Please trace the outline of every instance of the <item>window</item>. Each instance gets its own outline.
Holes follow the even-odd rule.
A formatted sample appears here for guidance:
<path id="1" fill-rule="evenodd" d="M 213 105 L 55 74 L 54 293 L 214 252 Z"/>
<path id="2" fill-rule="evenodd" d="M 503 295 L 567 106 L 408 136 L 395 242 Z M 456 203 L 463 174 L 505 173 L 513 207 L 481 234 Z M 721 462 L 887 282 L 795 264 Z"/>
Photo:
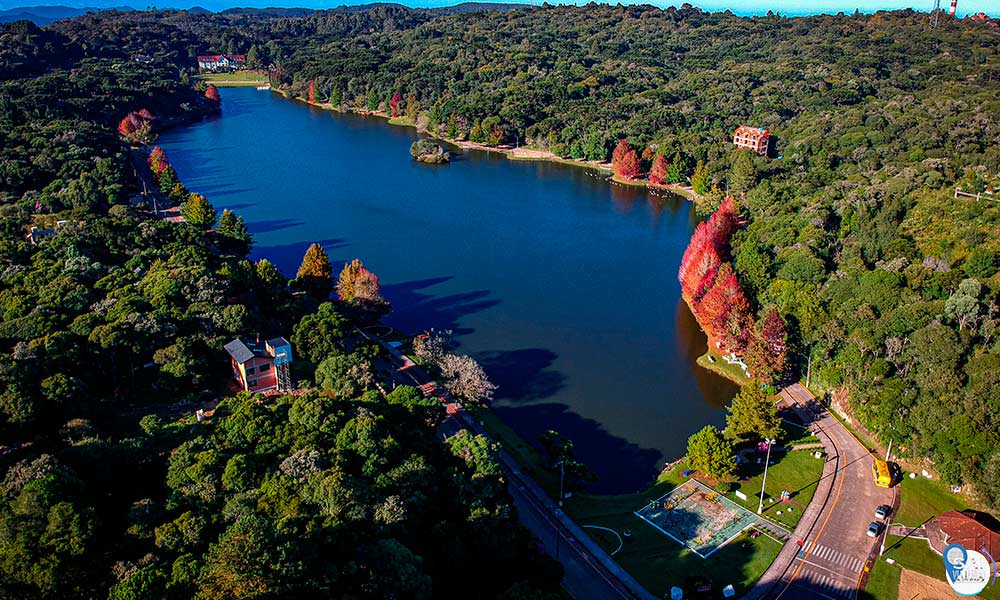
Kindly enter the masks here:
<path id="1" fill-rule="evenodd" d="M 264 364 L 259 367 L 259 373 L 263 373 L 270 370 L 271 365 L 269 364 Z"/>
<path id="2" fill-rule="evenodd" d="M 246 373 L 249 375 L 253 375 L 255 372 L 255 367 L 249 367 L 246 369 Z"/>
<path id="3" fill-rule="evenodd" d="M 258 382 L 256 379 L 252 379 L 254 380 L 249 380 L 248 385 L 248 387 L 252 388 L 257 386 Z"/>

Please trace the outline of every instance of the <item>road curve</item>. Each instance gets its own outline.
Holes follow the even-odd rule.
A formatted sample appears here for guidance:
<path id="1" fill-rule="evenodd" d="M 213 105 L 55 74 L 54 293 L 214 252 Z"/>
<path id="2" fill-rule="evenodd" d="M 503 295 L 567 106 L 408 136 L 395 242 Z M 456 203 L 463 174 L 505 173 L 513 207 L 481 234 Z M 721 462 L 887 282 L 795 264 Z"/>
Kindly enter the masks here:
<path id="1" fill-rule="evenodd" d="M 877 552 L 880 540 L 866 536 L 867 525 L 875 519 L 874 510 L 881 504 L 896 506 L 896 491 L 875 487 L 871 473 L 873 456 L 867 447 L 863 444 L 822 406 L 807 389 L 798 383 L 781 390 L 781 400 L 789 406 L 823 443 L 827 456 L 815 495 L 789 541 L 769 568 L 745 597 L 754 600 L 802 600 L 816 598 L 831 600 L 852 600 L 857 599 L 867 580 L 867 573 Z"/>

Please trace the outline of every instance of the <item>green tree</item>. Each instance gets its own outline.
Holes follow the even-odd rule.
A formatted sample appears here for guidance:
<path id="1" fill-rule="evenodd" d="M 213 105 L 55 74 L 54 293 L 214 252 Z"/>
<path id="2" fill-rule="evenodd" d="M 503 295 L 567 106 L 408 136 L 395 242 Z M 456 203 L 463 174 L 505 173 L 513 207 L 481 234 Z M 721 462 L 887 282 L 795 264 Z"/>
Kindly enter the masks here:
<path id="1" fill-rule="evenodd" d="M 758 174 L 753 159 L 753 153 L 745 149 L 736 150 L 736 155 L 733 161 L 729 176 L 729 191 L 732 195 L 750 191 L 757 183 Z"/>
<path id="2" fill-rule="evenodd" d="M 341 314 L 331 302 L 325 302 L 320 305 L 315 313 L 305 315 L 294 328 L 291 340 L 295 347 L 296 352 L 314 363 L 318 363 L 328 356 L 341 352 L 345 346 L 345 342 L 352 330 L 352 326 L 349 320 Z"/>
<path id="3" fill-rule="evenodd" d="M 688 464 L 694 469 L 702 472 L 715 479 L 727 479 L 735 473 L 736 466 L 733 451 L 732 443 L 728 441 L 716 427 L 709 425 L 691 436 L 688 441 L 687 456 Z"/>
<path id="4" fill-rule="evenodd" d="M 698 160 L 691 178 L 691 184 L 693 191 L 697 194 L 706 194 L 711 188 L 711 180 L 707 168 L 704 163 L 705 162 Z"/>
<path id="5" fill-rule="evenodd" d="M 752 382 L 743 386 L 734 398 L 728 409 L 725 433 L 728 437 L 743 439 L 779 439 L 782 433 L 781 421 L 774 401 L 758 383 Z"/>
<path id="6" fill-rule="evenodd" d="M 215 230 L 216 234 L 220 236 L 220 241 L 222 246 L 233 253 L 242 256 L 246 255 L 249 251 L 252 245 L 252 238 L 242 217 L 237 216 L 230 210 L 224 209 L 217 226 Z"/>
<path id="7" fill-rule="evenodd" d="M 192 193 L 181 207 L 181 213 L 185 221 L 191 225 L 201 229 L 209 229 L 216 223 L 217 212 L 204 196 Z"/>
<path id="8" fill-rule="evenodd" d="M 333 107 L 337 108 L 341 108 L 342 102 L 342 97 L 341 90 L 339 85 L 335 85 L 332 91 L 330 98 L 330 103 Z"/>

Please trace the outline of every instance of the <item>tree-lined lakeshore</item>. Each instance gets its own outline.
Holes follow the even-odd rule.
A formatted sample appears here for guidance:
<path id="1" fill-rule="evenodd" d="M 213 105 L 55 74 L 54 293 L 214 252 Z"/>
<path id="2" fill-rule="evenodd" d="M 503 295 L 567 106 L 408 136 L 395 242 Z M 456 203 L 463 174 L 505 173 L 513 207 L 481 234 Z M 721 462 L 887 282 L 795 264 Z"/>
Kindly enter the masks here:
<path id="1" fill-rule="evenodd" d="M 174 11 L 96 14 L 39 28 L 21 21 L 0 29 L 0 467 L 0 593 L 12 597 L 408 597 L 551 598 L 558 593 L 559 570 L 519 524 L 490 440 L 463 433 L 439 443 L 440 403 L 399 382 L 384 350 L 356 332 L 389 312 L 379 278 L 359 260 L 346 264 L 338 279 L 321 245 L 309 248 L 295 277 L 285 277 L 268 259 L 248 260 L 253 241 L 241 217 L 184 186 L 155 137 L 169 126 L 219 111 L 219 91 L 196 80 L 195 57 L 204 52 L 245 52 L 250 67 L 266 69 L 274 89 L 317 105 L 378 113 L 442 139 L 484 147 L 527 146 L 532 156 L 608 165 L 623 184 L 690 185 L 705 223 L 698 226 L 681 267 L 682 294 L 714 347 L 741 356 L 764 383 L 791 381 L 811 371 L 812 385 L 914 465 L 925 466 L 984 505 L 996 508 L 1000 492 L 999 410 L 991 395 L 999 385 L 1000 211 L 989 192 L 1000 180 L 1000 109 L 995 94 L 1000 68 L 995 23 L 944 19 L 936 31 L 915 11 L 794 18 L 742 18 L 692 9 L 590 5 L 460 13 L 381 6 L 358 12 L 321 11 L 295 15 L 253 10 L 206 16 Z M 725 432 L 708 427 L 691 439 L 687 465 L 723 483 L 733 476 L 732 445 L 783 436 L 773 406 L 757 382 L 745 387 L 731 407 Z M 264 398 L 235 390 L 223 345 L 234 338 L 288 336 L 294 344 L 296 387 Z M 474 360 L 431 345 L 417 356 L 454 391 L 471 402 L 487 400 L 495 389 Z M 568 469 L 573 489 L 585 489 L 588 477 L 567 440 L 555 432 L 541 441 L 549 480 Z M 777 139 L 765 157 L 730 146 L 732 129 L 743 122 L 771 129 Z M 141 198 L 134 153 L 142 153 L 157 190 L 152 204 Z M 178 205 L 184 223 L 158 218 L 158 195 Z"/>

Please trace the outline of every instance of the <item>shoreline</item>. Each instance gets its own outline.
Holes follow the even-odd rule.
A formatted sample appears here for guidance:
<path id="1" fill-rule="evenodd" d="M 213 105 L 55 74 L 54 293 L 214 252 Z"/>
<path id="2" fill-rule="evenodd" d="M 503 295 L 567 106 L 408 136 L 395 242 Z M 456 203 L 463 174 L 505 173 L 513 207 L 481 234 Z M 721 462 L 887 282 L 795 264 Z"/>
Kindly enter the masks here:
<path id="1" fill-rule="evenodd" d="M 530 162 L 548 162 L 572 166 L 598 172 L 607 176 L 608 184 L 644 188 L 653 192 L 672 194 L 694 203 L 698 196 L 690 187 L 673 184 L 653 184 L 645 180 L 624 180 L 613 174 L 610 162 L 589 161 L 582 159 L 565 158 L 548 151 L 527 147 L 512 147 L 508 145 L 492 146 L 466 141 L 450 139 L 421 130 L 407 117 L 391 117 L 380 111 L 371 111 L 366 109 L 336 108 L 328 102 L 324 103 L 313 102 L 292 96 L 285 90 L 271 87 L 270 91 L 290 100 L 300 102 L 309 106 L 334 112 L 376 117 L 386 120 L 390 125 L 414 128 L 421 135 L 433 140 L 459 148 L 464 151 L 471 150 L 503 154 L 508 160 Z"/>

